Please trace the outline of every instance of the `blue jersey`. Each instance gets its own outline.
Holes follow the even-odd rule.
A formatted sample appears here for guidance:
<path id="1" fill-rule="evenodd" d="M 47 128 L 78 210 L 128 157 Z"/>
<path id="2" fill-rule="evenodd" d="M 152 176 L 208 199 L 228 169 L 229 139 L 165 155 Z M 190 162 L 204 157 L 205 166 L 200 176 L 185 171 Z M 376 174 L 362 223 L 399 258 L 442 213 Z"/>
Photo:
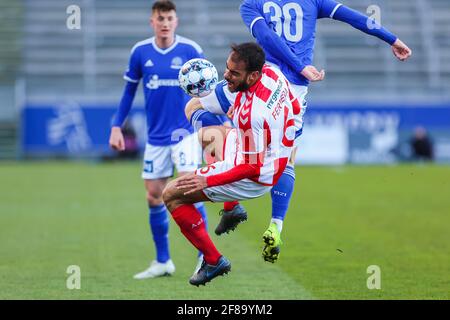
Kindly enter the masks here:
<path id="1" fill-rule="evenodd" d="M 333 18 L 333 14 L 342 5 L 333 0 L 244 0 L 241 9 L 241 14 L 245 23 L 253 35 L 252 27 L 259 19 L 264 19 L 268 26 L 281 37 L 295 55 L 300 58 L 304 66 L 311 65 L 313 60 L 316 25 L 317 19 L 324 18 Z M 292 83 L 300 85 L 307 85 L 309 81 L 300 74 L 300 70 L 294 70 L 285 62 L 271 54 L 265 47 L 266 60 L 279 66 L 281 70 L 288 80 Z"/>
<path id="2" fill-rule="evenodd" d="M 377 37 L 390 45 L 395 43 L 397 37 L 382 26 L 375 20 L 364 15 L 333 0 L 244 0 L 240 8 L 241 16 L 253 35 L 264 49 L 268 61 L 278 65 L 286 77 L 291 83 L 299 85 L 308 85 L 308 80 L 300 74 L 304 67 L 312 64 L 314 51 L 315 33 L 317 19 L 330 18 L 344 22 L 369 35 Z"/>
<path id="3" fill-rule="evenodd" d="M 157 47 L 154 37 L 140 42 L 135 45 L 132 50 L 129 62 L 129 67 L 124 76 L 125 80 L 130 82 L 137 83 L 142 79 L 145 102 L 145 108 L 147 123 L 148 139 L 148 143 L 159 146 L 165 146 L 179 142 L 178 140 L 172 141 L 172 135 L 176 129 L 186 130 L 192 133 L 193 129 L 186 118 L 184 110 L 186 104 L 190 98 L 179 86 L 178 77 L 179 71 L 184 63 L 189 60 L 195 58 L 203 58 L 203 52 L 199 45 L 189 39 L 176 35 L 174 44 L 168 48 L 164 49 Z M 179 137 L 176 133 L 174 136 Z"/>

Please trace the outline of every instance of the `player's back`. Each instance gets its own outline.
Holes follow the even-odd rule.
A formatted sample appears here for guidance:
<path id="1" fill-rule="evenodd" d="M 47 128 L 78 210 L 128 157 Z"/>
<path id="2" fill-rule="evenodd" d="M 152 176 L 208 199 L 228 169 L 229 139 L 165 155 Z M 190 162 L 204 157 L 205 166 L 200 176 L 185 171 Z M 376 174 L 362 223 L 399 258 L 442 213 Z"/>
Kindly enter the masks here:
<path id="1" fill-rule="evenodd" d="M 314 41 L 314 37 L 316 26 L 316 21 L 319 15 L 320 4 L 321 0 L 281 0 L 277 1 L 259 0 L 252 0 L 257 8 L 259 12 L 269 26 L 283 39 L 293 48 L 296 53 L 301 54 L 306 52 L 312 49 L 311 41 Z"/>
<path id="2" fill-rule="evenodd" d="M 235 102 L 235 110 L 233 120 L 234 125 L 239 129 L 238 161 L 260 165 L 260 175 L 253 180 L 261 184 L 270 185 L 275 184 L 286 166 L 293 144 L 295 133 L 292 105 L 289 96 L 289 85 L 283 74 L 275 68 L 265 65 L 263 71 L 261 79 L 247 91 L 238 93 Z"/>
<path id="3" fill-rule="evenodd" d="M 316 23 L 319 18 L 331 17 L 338 4 L 333 0 L 280 0 L 276 1 L 262 0 L 245 0 L 241 7 L 241 14 L 245 23 L 249 28 L 252 33 L 252 25 L 259 19 L 263 18 L 269 27 L 281 37 L 291 49 L 294 54 L 301 58 L 304 65 L 311 65 L 313 58 L 316 27 Z M 267 60 L 279 66 L 283 73 L 292 83 L 305 85 L 309 82 L 299 74 L 300 70 L 293 70 L 283 61 L 281 61 L 267 50 L 265 50 Z"/>

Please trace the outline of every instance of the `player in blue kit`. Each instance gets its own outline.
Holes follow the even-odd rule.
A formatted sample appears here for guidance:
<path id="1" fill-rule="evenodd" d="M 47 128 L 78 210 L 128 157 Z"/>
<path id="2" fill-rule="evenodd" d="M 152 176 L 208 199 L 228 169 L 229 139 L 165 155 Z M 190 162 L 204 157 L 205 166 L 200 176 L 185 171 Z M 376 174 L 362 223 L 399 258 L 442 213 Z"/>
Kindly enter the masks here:
<path id="1" fill-rule="evenodd" d="M 307 107 L 305 99 L 310 81 L 320 81 L 324 79 L 325 70 L 318 71 L 312 64 L 314 49 L 316 23 L 319 18 L 330 18 L 345 22 L 370 35 L 375 36 L 389 44 L 392 48 L 394 55 L 401 61 L 408 59 L 412 51 L 397 37 L 371 19 L 333 0 L 246 0 L 241 4 L 240 11 L 243 20 L 252 34 L 265 51 L 267 63 L 279 68 L 290 82 L 290 86 L 293 93 L 296 132 L 296 147 L 303 129 L 303 116 Z M 289 164 L 277 184 L 271 189 L 272 203 L 272 220 L 263 236 L 264 245 L 263 256 L 266 261 L 274 262 L 278 259 L 281 241 L 281 233 L 284 219 L 287 212 L 295 181 L 294 165 L 296 148 L 294 148 Z M 191 100 L 186 108 L 187 117 L 192 120 L 198 113 L 205 124 L 208 116 L 201 107 L 207 105 L 209 110 L 218 109 L 226 109 L 234 103 L 234 95 L 229 92 L 225 81 L 217 86 L 214 94 L 198 100 Z M 235 202 L 235 207 L 223 210 L 221 220 L 218 227 L 222 233 L 236 227 L 239 222 L 246 219 L 246 212 Z"/>
<path id="2" fill-rule="evenodd" d="M 315 33 L 317 20 L 323 18 L 329 18 L 347 23 L 361 31 L 376 37 L 390 45 L 394 54 L 399 60 L 404 61 L 409 58 L 412 52 L 400 39 L 370 18 L 344 5 L 333 0 L 280 0 L 276 1 L 258 0 L 244 0 L 240 7 L 240 11 L 242 19 L 265 52 L 267 61 L 280 69 L 289 81 L 295 97 L 302 104 L 296 120 L 297 133 L 296 146 L 302 132 L 303 122 L 303 116 L 307 107 L 305 99 L 309 82 L 323 80 L 325 74 L 324 70 L 318 71 L 312 64 L 314 51 Z M 277 259 L 280 251 L 282 223 L 286 214 L 294 187 L 295 175 L 293 168 L 295 159 L 296 149 L 294 149 L 290 161 L 292 170 L 286 169 L 286 173 L 272 190 L 272 221 L 262 238 L 266 245 L 263 250 L 263 255 L 265 259 L 272 262 Z"/>
<path id="3" fill-rule="evenodd" d="M 140 80 L 142 80 L 145 100 L 145 108 L 147 123 L 148 139 L 145 149 L 142 175 L 147 193 L 147 199 L 149 210 L 149 222 L 156 250 L 156 259 L 152 261 L 149 268 L 142 272 L 135 275 L 134 279 L 143 279 L 172 274 L 176 270 L 170 256 L 168 235 L 169 227 L 169 221 L 166 208 L 162 199 L 162 192 L 168 182 L 169 177 L 173 177 L 175 165 L 180 176 L 196 170 L 202 163 L 201 147 L 192 127 L 185 117 L 184 112 L 184 107 L 189 98 L 179 86 L 178 79 L 179 70 L 185 62 L 191 59 L 204 57 L 202 50 L 199 45 L 190 40 L 175 34 L 176 27 L 178 23 L 175 5 L 170 1 L 156 1 L 152 7 L 151 23 L 155 36 L 149 39 L 139 42 L 132 48 L 128 69 L 123 77 L 127 81 L 117 114 L 113 121 L 110 138 L 110 146 L 117 150 L 124 150 L 124 140 L 121 127 L 131 108 Z M 196 206 L 206 222 L 207 216 L 202 202 Z M 197 266 L 200 266 L 202 259 L 200 252 Z"/>

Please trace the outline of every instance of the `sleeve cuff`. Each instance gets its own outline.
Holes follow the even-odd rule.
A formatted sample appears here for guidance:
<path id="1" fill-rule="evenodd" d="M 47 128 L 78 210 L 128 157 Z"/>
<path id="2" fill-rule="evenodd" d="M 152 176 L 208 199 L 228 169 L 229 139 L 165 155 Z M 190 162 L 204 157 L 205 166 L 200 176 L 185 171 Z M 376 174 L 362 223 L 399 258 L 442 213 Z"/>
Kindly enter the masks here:
<path id="1" fill-rule="evenodd" d="M 340 4 L 337 4 L 333 10 L 330 15 L 330 18 L 333 19 L 334 15 L 339 8 L 340 7 L 343 5 L 339 3 Z"/>

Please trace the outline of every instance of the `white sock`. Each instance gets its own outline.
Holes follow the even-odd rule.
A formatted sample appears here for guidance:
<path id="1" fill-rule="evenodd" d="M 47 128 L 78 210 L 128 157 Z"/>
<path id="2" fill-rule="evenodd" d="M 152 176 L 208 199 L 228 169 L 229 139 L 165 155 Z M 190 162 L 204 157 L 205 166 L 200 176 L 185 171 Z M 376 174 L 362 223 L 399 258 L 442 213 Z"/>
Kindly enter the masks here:
<path id="1" fill-rule="evenodd" d="M 271 223 L 275 223 L 279 232 L 281 233 L 283 225 L 283 220 L 277 219 L 272 218 L 271 221 Z"/>

